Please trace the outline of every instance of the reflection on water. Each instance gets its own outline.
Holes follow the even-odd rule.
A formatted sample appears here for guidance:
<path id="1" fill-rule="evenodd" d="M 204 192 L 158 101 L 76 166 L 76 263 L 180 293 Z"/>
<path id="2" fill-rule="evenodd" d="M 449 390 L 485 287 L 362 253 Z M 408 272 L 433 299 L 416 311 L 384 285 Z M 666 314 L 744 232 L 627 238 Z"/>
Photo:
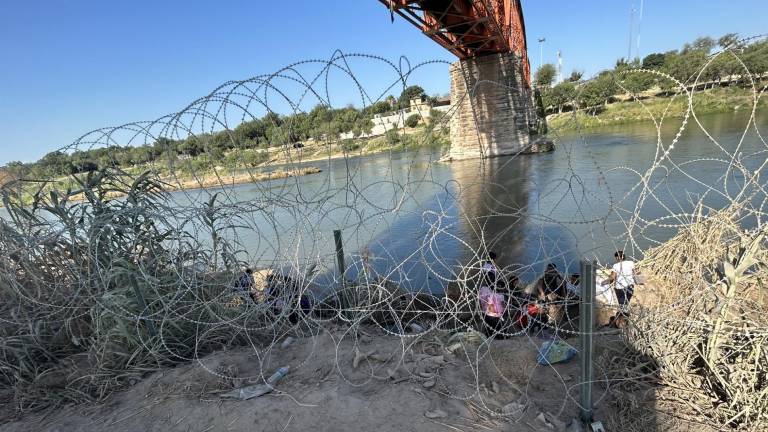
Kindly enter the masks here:
<path id="1" fill-rule="evenodd" d="M 717 141 L 710 140 L 697 124 L 689 125 L 671 150 L 669 146 L 681 125 L 678 120 L 663 123 L 660 135 L 652 124 L 640 124 L 596 130 L 584 135 L 559 136 L 558 151 L 548 154 L 435 164 L 438 155 L 431 152 L 387 154 L 356 159 L 325 162 L 323 175 L 301 178 L 297 187 L 307 196 L 317 195 L 327 200 L 304 213 L 306 234 L 293 236 L 293 242 L 301 238 L 310 251 L 299 246 L 280 258 L 301 266 L 303 258 L 322 257 L 330 276 L 334 275 L 332 229 L 343 228 L 346 253 L 365 257 L 352 264 L 348 277 L 356 278 L 364 267 L 414 289 L 441 290 L 464 266 L 480 260 L 488 249 L 497 252 L 500 264 L 514 269 L 529 281 L 550 261 L 566 272 L 577 270 L 579 258 L 609 260 L 615 249 L 623 249 L 638 259 L 647 248 L 667 239 L 685 222 L 699 200 L 717 209 L 744 186 L 743 174 L 729 168 L 733 152 L 737 149 L 747 170 L 758 168 L 765 160 L 765 145 L 752 128 L 746 135 L 748 115 L 740 112 L 702 117 L 701 124 Z M 758 117 L 758 129 L 768 122 L 765 114 Z"/>
<path id="2" fill-rule="evenodd" d="M 241 249 L 240 257 L 257 267 L 286 266 L 303 269 L 313 262 L 321 265 L 320 285 L 335 284 L 333 229 L 342 229 L 350 279 L 358 277 L 364 267 L 416 290 L 441 291 L 466 265 L 478 262 L 489 249 L 499 254 L 499 264 L 516 269 L 524 280 L 531 280 L 551 261 L 567 272 L 577 270 L 579 258 L 608 260 L 618 248 L 637 258 L 648 248 L 671 237 L 700 200 L 713 208 L 720 208 L 743 189 L 745 179 L 766 162 L 766 146 L 759 134 L 768 122 L 765 112 L 748 128 L 748 113 L 730 113 L 700 117 L 701 128 L 693 118 L 673 147 L 669 147 L 680 126 L 680 120 L 665 121 L 658 132 L 653 124 L 635 124 L 558 137 L 556 153 L 447 163 L 436 162 L 440 155 L 430 150 L 384 154 L 349 159 L 306 163 L 324 169 L 320 174 L 224 188 L 219 200 L 234 206 L 234 223 L 239 226 L 228 233 Z M 204 201 L 216 190 L 173 192 L 173 209 L 186 218 L 189 204 Z M 754 205 L 760 205 L 766 196 L 752 187 Z"/>

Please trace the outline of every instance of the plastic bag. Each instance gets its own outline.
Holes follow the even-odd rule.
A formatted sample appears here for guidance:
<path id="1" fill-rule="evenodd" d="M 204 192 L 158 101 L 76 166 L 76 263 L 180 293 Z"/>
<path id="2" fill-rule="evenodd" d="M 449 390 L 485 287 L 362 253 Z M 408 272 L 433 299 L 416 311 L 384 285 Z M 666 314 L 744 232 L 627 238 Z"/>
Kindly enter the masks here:
<path id="1" fill-rule="evenodd" d="M 559 340 L 557 341 L 547 341 L 543 343 L 539 350 L 537 358 L 537 362 L 542 365 L 547 365 L 569 361 L 576 355 L 577 351 L 576 349 L 565 342 Z"/>

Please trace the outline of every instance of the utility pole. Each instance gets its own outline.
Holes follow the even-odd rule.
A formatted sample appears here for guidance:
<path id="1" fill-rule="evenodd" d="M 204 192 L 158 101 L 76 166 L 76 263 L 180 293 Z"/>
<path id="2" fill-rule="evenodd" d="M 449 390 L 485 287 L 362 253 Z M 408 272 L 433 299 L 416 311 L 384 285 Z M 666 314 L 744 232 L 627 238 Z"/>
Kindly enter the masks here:
<path id="1" fill-rule="evenodd" d="M 640 8 L 637 26 L 636 45 L 636 56 L 637 58 L 641 58 L 640 47 L 640 40 L 642 20 L 643 16 L 644 4 L 644 0 L 640 0 Z"/>
<path id="2" fill-rule="evenodd" d="M 556 85 L 562 82 L 563 81 L 562 70 L 562 61 L 561 52 L 559 49 L 557 52 L 558 65 Z"/>
<path id="3" fill-rule="evenodd" d="M 547 40 L 543 37 L 542 37 L 538 39 L 538 40 L 540 47 L 540 58 L 539 67 L 540 69 L 543 65 L 543 43 Z"/>
<path id="4" fill-rule="evenodd" d="M 626 59 L 627 63 L 631 62 L 631 54 L 633 42 L 632 37 L 633 39 L 633 33 L 634 17 L 635 9 L 634 0 L 630 0 L 630 15 L 629 26 L 628 49 L 628 54 Z"/>

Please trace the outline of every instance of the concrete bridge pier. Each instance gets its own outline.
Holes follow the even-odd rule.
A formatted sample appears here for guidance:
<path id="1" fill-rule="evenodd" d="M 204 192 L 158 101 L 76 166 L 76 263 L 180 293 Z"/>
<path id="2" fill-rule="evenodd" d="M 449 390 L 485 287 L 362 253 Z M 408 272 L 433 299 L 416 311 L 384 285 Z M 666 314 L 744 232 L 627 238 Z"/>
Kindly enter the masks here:
<path id="1" fill-rule="evenodd" d="M 451 117 L 450 124 L 451 147 L 447 158 L 453 160 L 491 157 L 523 153 L 532 153 L 553 150 L 552 142 L 545 138 L 536 136 L 538 121 L 537 112 L 532 90 L 526 86 L 520 65 L 520 58 L 513 53 L 502 53 L 460 60 L 450 65 L 451 85 L 451 98 L 456 110 Z"/>

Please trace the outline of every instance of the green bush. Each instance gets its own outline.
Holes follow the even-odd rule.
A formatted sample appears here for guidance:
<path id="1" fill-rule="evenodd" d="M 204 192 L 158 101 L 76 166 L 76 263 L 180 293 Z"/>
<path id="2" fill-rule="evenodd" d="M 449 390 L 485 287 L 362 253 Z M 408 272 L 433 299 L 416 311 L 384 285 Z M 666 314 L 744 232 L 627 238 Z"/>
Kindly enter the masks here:
<path id="1" fill-rule="evenodd" d="M 402 141 L 401 136 L 397 129 L 391 129 L 387 131 L 385 135 L 385 139 L 388 145 L 393 146 L 398 144 Z"/>
<path id="2" fill-rule="evenodd" d="M 411 114 L 405 121 L 405 126 L 412 128 L 414 128 L 418 125 L 420 121 L 420 117 L 419 114 Z"/>
<path id="3" fill-rule="evenodd" d="M 341 147 L 344 152 L 352 152 L 357 150 L 360 149 L 361 145 L 359 142 L 353 139 L 346 139 L 342 141 Z"/>

